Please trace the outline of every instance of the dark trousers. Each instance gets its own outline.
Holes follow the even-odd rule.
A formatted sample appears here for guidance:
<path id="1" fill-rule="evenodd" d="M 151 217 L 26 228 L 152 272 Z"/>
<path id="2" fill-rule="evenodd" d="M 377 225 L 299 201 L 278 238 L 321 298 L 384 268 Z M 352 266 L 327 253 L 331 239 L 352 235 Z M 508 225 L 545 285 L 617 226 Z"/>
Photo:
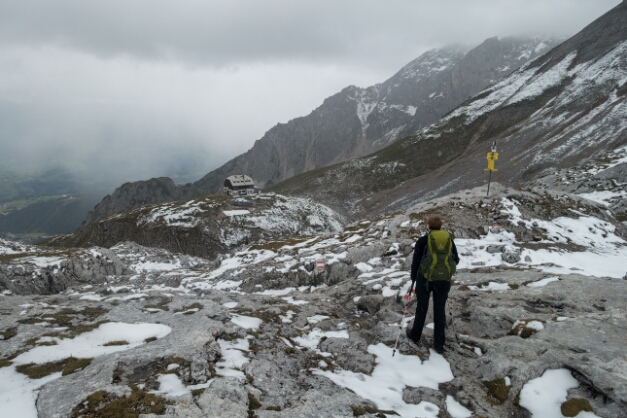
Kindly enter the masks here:
<path id="1" fill-rule="evenodd" d="M 430 295 L 433 293 L 434 310 L 434 348 L 444 348 L 445 336 L 446 316 L 445 309 L 446 303 L 451 286 L 451 282 L 445 281 L 438 281 L 430 282 L 418 273 L 416 284 L 416 288 L 417 304 L 416 313 L 411 333 L 411 338 L 416 341 L 420 340 L 428 311 Z"/>

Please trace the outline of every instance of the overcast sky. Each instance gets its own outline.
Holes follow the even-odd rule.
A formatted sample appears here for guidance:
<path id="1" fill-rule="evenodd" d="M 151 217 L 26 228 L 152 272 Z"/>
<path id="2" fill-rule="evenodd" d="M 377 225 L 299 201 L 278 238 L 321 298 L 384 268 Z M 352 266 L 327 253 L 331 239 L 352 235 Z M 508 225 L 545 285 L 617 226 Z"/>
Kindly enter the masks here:
<path id="1" fill-rule="evenodd" d="M 453 43 L 476 45 L 491 36 L 532 35 L 572 35 L 616 5 L 621 0 L 338 0 L 325 2 L 305 0 L 239 0 L 167 1 L 162 0 L 50 1 L 16 0 L 0 3 L 0 168 L 61 162 L 75 170 L 88 169 L 100 174 L 108 171 L 129 180 L 174 174 L 178 170 L 188 168 L 207 172 L 249 149 L 272 125 L 311 113 L 325 98 L 352 84 L 362 87 L 385 81 L 404 65 L 427 50 Z"/>

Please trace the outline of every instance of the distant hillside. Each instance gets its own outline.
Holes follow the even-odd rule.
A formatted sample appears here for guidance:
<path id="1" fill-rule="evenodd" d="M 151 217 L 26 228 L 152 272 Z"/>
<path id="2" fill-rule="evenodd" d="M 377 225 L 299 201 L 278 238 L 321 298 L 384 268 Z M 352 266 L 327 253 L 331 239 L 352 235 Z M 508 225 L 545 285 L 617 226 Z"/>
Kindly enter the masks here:
<path id="1" fill-rule="evenodd" d="M 53 197 L 49 199 L 40 199 L 19 210 L 15 210 L 5 215 L 0 215 L 0 232 L 15 234 L 46 235 L 64 234 L 77 229 L 81 224 L 83 218 L 96 201 L 96 196 L 69 195 Z"/>
<path id="2" fill-rule="evenodd" d="M 500 154 L 494 178 L 502 183 L 526 187 L 536 185 L 542 178 L 587 164 L 593 166 L 588 184 L 579 191 L 577 184 L 570 188 L 572 192 L 590 193 L 590 182 L 608 168 L 607 159 L 613 154 L 612 164 L 627 164 L 627 91 L 627 3 L 623 2 L 570 39 L 464 103 L 436 124 L 407 137 L 372 155 L 298 175 L 271 188 L 279 193 L 311 196 L 337 209 L 342 208 L 353 213 L 383 213 L 407 207 L 417 202 L 487 183 L 486 154 L 495 140 Z M 608 181 L 594 183 L 600 192 L 623 193 L 619 185 L 627 182 L 626 170 L 615 169 L 615 185 Z"/>
<path id="3" fill-rule="evenodd" d="M 0 234 L 16 234 L 20 237 L 25 236 L 50 235 L 71 232 L 80 226 L 85 216 L 101 198 L 102 194 L 107 192 L 108 188 L 101 184 L 95 184 L 73 174 L 62 166 L 37 171 L 18 172 L 12 171 L 0 170 Z"/>
<path id="4" fill-rule="evenodd" d="M 60 167 L 56 167 L 40 171 L 23 173 L 0 170 L 0 204 L 20 199 L 26 199 L 44 196 L 48 196 L 77 193 L 80 189 L 80 184 L 76 177 L 67 170 Z"/>

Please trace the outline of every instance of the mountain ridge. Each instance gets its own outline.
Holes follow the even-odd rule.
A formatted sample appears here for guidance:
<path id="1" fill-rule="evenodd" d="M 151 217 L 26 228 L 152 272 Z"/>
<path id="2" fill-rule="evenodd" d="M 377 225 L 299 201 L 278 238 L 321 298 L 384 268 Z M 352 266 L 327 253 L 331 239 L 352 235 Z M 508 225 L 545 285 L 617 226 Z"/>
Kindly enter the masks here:
<path id="1" fill-rule="evenodd" d="M 366 88 L 350 86 L 324 100 L 322 104 L 307 115 L 274 126 L 245 153 L 231 160 L 194 183 L 172 189 L 172 200 L 185 199 L 220 192 L 224 178 L 235 173 L 244 173 L 252 176 L 259 186 L 271 185 L 302 172 L 371 153 L 386 146 L 400 138 L 434 122 L 472 95 L 507 74 L 533 56 L 557 43 L 557 38 L 502 38 L 490 38 L 477 47 L 469 50 L 457 45 L 429 51 L 410 62 L 385 82 Z M 160 188 L 165 180 L 150 179 L 145 182 L 125 184 L 104 199 L 86 218 L 86 224 L 110 214 L 134 208 L 132 195 L 142 184 L 149 188 Z M 144 193 L 134 200 L 146 203 L 158 203 L 165 200 L 163 196 Z"/>
<path id="2" fill-rule="evenodd" d="M 595 159 L 601 160 L 627 144 L 627 127 L 624 121 L 627 115 L 627 5 L 622 3 L 586 27 L 578 34 L 541 57 L 537 58 L 461 105 L 435 124 L 401 140 L 372 155 L 299 175 L 270 188 L 279 193 L 313 197 L 337 209 L 343 205 L 360 217 L 369 213 L 378 214 L 401 209 L 421 200 L 426 200 L 461 189 L 474 187 L 486 183 L 486 154 L 496 140 L 500 155 L 495 176 L 500 182 L 525 187 L 557 170 L 580 166 Z M 579 50 L 584 51 L 583 57 L 596 50 L 600 53 L 586 61 L 576 60 Z M 333 188 L 336 182 L 352 185 L 350 190 Z M 605 33 L 611 34 L 611 42 L 601 36 Z M 626 178 L 617 178 L 617 182 L 626 182 Z"/>

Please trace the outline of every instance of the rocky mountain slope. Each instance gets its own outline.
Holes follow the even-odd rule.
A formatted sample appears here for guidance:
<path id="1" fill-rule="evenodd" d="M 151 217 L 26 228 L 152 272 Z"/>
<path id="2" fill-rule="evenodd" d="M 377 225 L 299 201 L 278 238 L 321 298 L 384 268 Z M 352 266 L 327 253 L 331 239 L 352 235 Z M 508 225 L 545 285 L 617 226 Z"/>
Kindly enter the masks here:
<path id="1" fill-rule="evenodd" d="M 271 189 L 281 193 L 312 196 L 335 208 L 345 207 L 361 214 L 382 213 L 408 207 L 414 202 L 486 183 L 486 154 L 495 140 L 500 154 L 496 167 L 499 171 L 493 176 L 501 182 L 525 188 L 538 180 L 565 170 L 576 171 L 580 166 L 603 163 L 605 159 L 620 155 L 614 160 L 623 161 L 627 138 L 627 3 L 623 2 L 564 43 L 526 65 L 457 108 L 439 122 L 372 155 L 296 176 Z M 612 171 L 617 175 L 615 189 L 627 182 L 622 168 Z"/>
<path id="2" fill-rule="evenodd" d="M 209 258 L 227 253 L 238 246 L 270 239 L 284 239 L 341 229 L 344 219 L 330 208 L 307 199 L 270 195 L 258 195 L 250 199 L 234 199 L 225 195 L 211 195 L 186 201 L 169 202 L 152 205 L 144 205 L 130 211 L 107 216 L 96 222 L 84 225 L 73 233 L 45 240 L 46 245 L 56 247 L 87 247 L 91 246 L 110 247 L 125 241 L 133 241 L 142 245 L 161 248 L 171 251 Z"/>
<path id="3" fill-rule="evenodd" d="M 196 186 L 211 191 L 218 189 L 227 175 L 234 172 L 243 172 L 251 175 L 262 188 L 303 172 L 372 153 L 417 130 L 433 123 L 467 99 L 516 69 L 529 60 L 549 50 L 558 43 L 558 39 L 544 38 L 540 39 L 492 38 L 470 51 L 460 47 L 451 47 L 429 51 L 408 64 L 387 81 L 367 88 L 349 87 L 330 97 L 309 115 L 272 128 L 247 152 L 224 165 L 197 182 Z"/>
<path id="4" fill-rule="evenodd" d="M 208 174 L 193 184 L 177 187 L 168 179 L 152 179 L 144 182 L 126 183 L 96 206 L 85 221 L 89 223 L 109 214 L 122 212 L 143 204 L 184 199 L 220 192 L 225 178 L 233 174 L 244 173 L 250 175 L 260 187 L 271 185 L 303 172 L 372 153 L 436 121 L 467 99 L 516 69 L 526 62 L 549 50 L 560 42 L 558 38 L 505 39 L 491 38 L 472 50 L 458 46 L 428 51 L 407 65 L 385 82 L 366 88 L 351 86 L 328 98 L 310 114 L 273 127 L 246 152 Z"/>
<path id="5" fill-rule="evenodd" d="M 378 219 L 357 221 L 339 231 L 245 245 L 216 262 L 125 242 L 106 249 L 60 250 L 0 242 L 0 261 L 0 404 L 5 414 L 22 417 L 141 416 L 195 417 L 380 416 L 425 417 L 622 417 L 627 407 L 627 358 L 624 348 L 627 325 L 626 282 L 627 230 L 602 205 L 565 192 L 515 190 L 495 184 L 491 198 L 484 197 L 484 189 L 464 190 Z M 424 217 L 430 213 L 441 213 L 447 228 L 454 231 L 461 261 L 449 300 L 446 350 L 442 356 L 431 350 L 432 332 L 428 325 L 422 347 L 415 346 L 399 335 L 399 326 L 411 323 L 415 301 L 403 320 L 403 297 L 410 285 L 408 271 L 413 241 L 424 232 Z M 162 212 L 164 221 L 189 222 Z M 324 271 L 316 270 L 318 260 L 323 260 Z"/>

